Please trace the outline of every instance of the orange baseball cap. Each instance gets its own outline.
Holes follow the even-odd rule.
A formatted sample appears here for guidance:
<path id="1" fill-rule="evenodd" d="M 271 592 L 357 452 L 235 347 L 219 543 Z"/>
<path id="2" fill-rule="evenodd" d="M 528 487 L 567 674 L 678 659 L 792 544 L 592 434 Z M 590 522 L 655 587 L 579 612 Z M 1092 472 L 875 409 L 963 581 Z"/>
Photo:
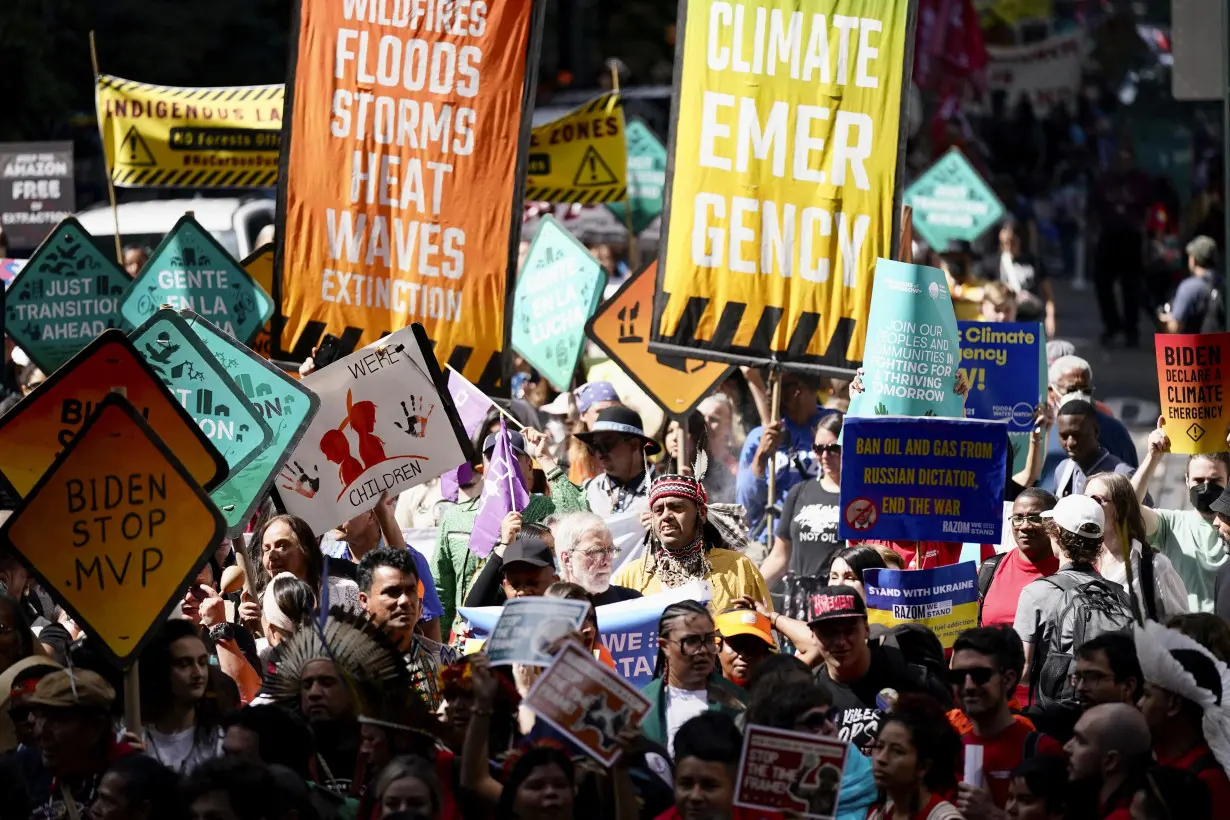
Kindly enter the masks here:
<path id="1" fill-rule="evenodd" d="M 718 615 L 715 621 L 716 629 L 723 637 L 728 639 L 737 635 L 750 635 L 761 639 L 775 651 L 776 644 L 772 636 L 771 626 L 769 618 L 753 610 L 745 609 L 739 609 L 725 612 Z"/>

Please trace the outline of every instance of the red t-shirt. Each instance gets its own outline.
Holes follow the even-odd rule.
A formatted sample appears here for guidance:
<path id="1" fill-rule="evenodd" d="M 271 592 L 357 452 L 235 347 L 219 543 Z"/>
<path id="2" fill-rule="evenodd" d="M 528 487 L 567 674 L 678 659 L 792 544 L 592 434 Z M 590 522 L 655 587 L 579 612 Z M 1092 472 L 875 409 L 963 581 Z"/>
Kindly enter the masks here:
<path id="1" fill-rule="evenodd" d="M 1195 773 L 1208 789 L 1212 806 L 1230 806 L 1230 779 L 1213 754 L 1209 746 L 1201 744 L 1182 756 L 1175 758 L 1164 758 L 1158 755 L 1158 764 L 1186 771 L 1195 771 L 1197 761 L 1207 755 L 1209 759 L 1200 766 L 1201 770 Z"/>
<path id="2" fill-rule="evenodd" d="M 1004 557 L 996 568 L 994 578 L 983 603 L 982 626 L 1005 625 L 1011 627 L 1014 623 L 1020 594 L 1025 586 L 1036 579 L 1054 574 L 1059 569 L 1059 559 L 1052 554 L 1035 565 L 1019 548 L 1014 548 Z"/>
<path id="3" fill-rule="evenodd" d="M 908 569 L 924 569 L 952 565 L 959 561 L 964 544 L 956 542 L 920 541 L 922 542 L 903 541 L 865 540 L 858 543 L 873 546 L 880 545 L 889 547 L 900 556 Z M 918 547 L 922 547 L 922 562 L 921 567 L 914 565 L 918 551 Z"/>
<path id="4" fill-rule="evenodd" d="M 983 775 L 986 786 L 996 806 L 1003 809 L 1006 805 L 1011 773 L 1023 761 L 1026 741 L 1031 731 L 1030 726 L 1015 720 L 1011 726 L 991 737 L 981 737 L 971 731 L 961 736 L 964 746 L 983 746 Z M 1062 746 L 1054 739 L 1046 735 L 1039 735 L 1036 755 L 1063 756 Z"/>
<path id="5" fill-rule="evenodd" d="M 782 820 L 782 816 L 779 812 L 756 810 L 739 807 L 732 807 L 731 820 Z M 682 820 L 677 807 L 673 807 L 660 815 L 654 820 Z"/>

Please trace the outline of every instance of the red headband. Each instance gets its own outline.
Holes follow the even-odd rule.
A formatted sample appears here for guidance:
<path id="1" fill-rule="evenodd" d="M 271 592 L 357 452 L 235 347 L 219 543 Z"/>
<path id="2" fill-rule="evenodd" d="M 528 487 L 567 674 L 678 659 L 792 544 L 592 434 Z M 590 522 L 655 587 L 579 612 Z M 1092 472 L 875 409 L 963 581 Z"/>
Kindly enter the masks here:
<path id="1" fill-rule="evenodd" d="M 651 486 L 649 497 L 650 507 L 654 505 L 658 499 L 668 497 L 676 497 L 688 499 L 696 503 L 701 510 L 707 510 L 707 494 L 702 484 L 692 477 L 683 475 L 664 475 L 657 478 Z"/>

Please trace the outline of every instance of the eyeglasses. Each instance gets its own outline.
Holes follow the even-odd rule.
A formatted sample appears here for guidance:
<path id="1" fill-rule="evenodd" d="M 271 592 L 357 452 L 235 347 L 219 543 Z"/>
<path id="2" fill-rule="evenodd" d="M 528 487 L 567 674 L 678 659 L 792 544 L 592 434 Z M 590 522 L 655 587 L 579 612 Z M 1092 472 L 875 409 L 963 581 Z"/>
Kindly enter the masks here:
<path id="1" fill-rule="evenodd" d="M 841 711 L 839 707 L 831 706 L 821 710 L 811 710 L 794 723 L 797 730 L 816 732 L 822 730 L 828 725 L 835 722 Z"/>
<path id="2" fill-rule="evenodd" d="M 842 450 L 841 444 L 835 443 L 830 444 L 818 445 L 813 446 L 813 452 L 817 455 L 823 455 L 831 453 L 838 456 Z"/>
<path id="3" fill-rule="evenodd" d="M 1014 514 L 1010 516 L 1010 521 L 1013 526 L 1020 527 L 1028 524 L 1037 526 L 1042 524 L 1044 519 L 1040 513 L 1032 513 L 1030 514 Z"/>
<path id="4" fill-rule="evenodd" d="M 592 560 L 610 560 L 617 554 L 618 550 L 610 547 L 605 549 L 597 549 L 580 551 L 581 554 Z"/>
<path id="5" fill-rule="evenodd" d="M 1112 677 L 1112 675 L 1098 671 L 1087 670 L 1083 672 L 1075 672 L 1069 675 L 1069 682 L 1074 688 L 1080 685 L 1082 682 L 1087 683 L 1091 686 L 1096 686 L 1102 682 Z"/>
<path id="6" fill-rule="evenodd" d="M 684 656 L 696 656 L 706 652 L 715 653 L 720 652 L 724 644 L 724 640 L 719 633 L 714 632 L 703 635 L 687 635 L 673 642 L 678 644 Z"/>
<path id="7" fill-rule="evenodd" d="M 965 684 L 967 678 L 971 679 L 976 686 L 984 686 L 998 671 L 987 667 L 974 667 L 972 668 L 950 668 L 949 673 L 950 684 L 954 686 L 961 686 Z"/>

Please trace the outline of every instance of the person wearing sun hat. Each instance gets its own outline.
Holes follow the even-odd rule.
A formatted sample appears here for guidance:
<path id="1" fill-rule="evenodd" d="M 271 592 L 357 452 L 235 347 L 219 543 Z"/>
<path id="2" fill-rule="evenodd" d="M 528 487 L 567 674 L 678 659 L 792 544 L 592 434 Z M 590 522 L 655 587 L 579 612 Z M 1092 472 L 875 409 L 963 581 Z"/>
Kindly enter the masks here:
<path id="1" fill-rule="evenodd" d="M 724 547 L 725 542 L 718 530 L 709 520 L 708 501 L 703 485 L 690 475 L 665 475 L 655 478 L 650 489 L 648 501 L 652 517 L 647 554 L 624 565 L 612 579 L 613 583 L 649 595 L 682 586 L 693 581 L 708 581 L 712 588 L 711 611 L 721 612 L 731 607 L 734 601 L 745 597 L 762 604 L 771 611 L 772 605 L 766 584 L 758 569 L 745 555 Z"/>
<path id="2" fill-rule="evenodd" d="M 660 452 L 661 446 L 645 433 L 640 415 L 636 411 L 624 406 L 611 406 L 601 411 L 588 431 L 576 434 L 575 438 L 584 444 L 597 459 L 602 472 L 584 483 L 583 487 L 591 510 L 602 517 L 628 512 L 638 512 L 647 509 L 650 487 L 654 479 L 653 472 L 646 459 Z"/>
<path id="3" fill-rule="evenodd" d="M 1214 805 L 1230 806 L 1230 697 L 1230 669 L 1201 644 L 1181 632 L 1148 620 L 1143 626 L 1136 626 L 1134 634 L 1138 658 L 1145 682 L 1143 695 L 1138 704 L 1150 731 L 1154 753 L 1159 764 L 1192 772 L 1207 786 Z"/>

